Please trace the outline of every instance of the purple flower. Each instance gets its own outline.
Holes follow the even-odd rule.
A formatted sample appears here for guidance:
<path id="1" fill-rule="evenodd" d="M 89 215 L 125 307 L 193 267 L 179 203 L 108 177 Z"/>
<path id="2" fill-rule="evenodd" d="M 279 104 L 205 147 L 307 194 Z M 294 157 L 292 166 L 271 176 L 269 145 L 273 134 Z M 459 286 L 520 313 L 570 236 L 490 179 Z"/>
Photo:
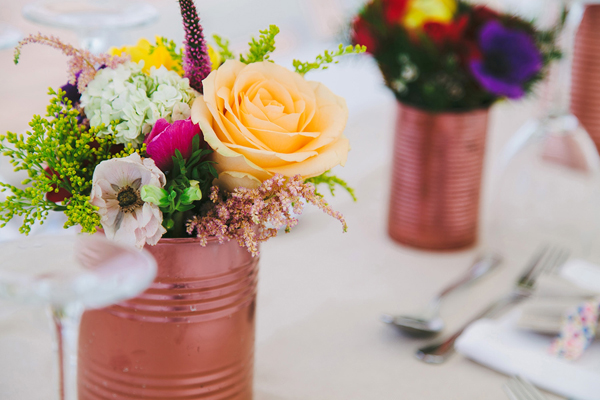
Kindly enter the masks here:
<path id="1" fill-rule="evenodd" d="M 203 33 L 196 7 L 193 0 L 179 0 L 180 7 L 183 20 L 185 35 L 185 53 L 183 59 L 184 76 L 189 79 L 192 88 L 202 93 L 202 81 L 211 71 L 211 63 Z"/>
<path id="2" fill-rule="evenodd" d="M 144 141 L 147 145 L 147 153 L 154 161 L 157 166 L 164 172 L 170 171 L 173 166 L 173 162 L 172 157 L 175 156 L 175 150 L 179 150 L 184 159 L 190 158 L 192 151 L 192 141 L 195 136 L 201 134 L 200 128 L 189 119 L 176 121 L 170 124 L 164 119 L 159 119 L 154 126 L 151 132 Z"/>
<path id="3" fill-rule="evenodd" d="M 81 96 L 79 92 L 77 87 L 79 78 L 82 72 L 81 70 L 75 74 L 75 83 L 67 83 L 60 88 L 65 92 L 65 97 L 72 102 L 73 106 L 77 106 L 80 100 Z"/>
<path id="4" fill-rule="evenodd" d="M 470 68 L 477 81 L 487 90 L 495 95 L 508 97 L 514 99 L 524 96 L 524 85 L 540 71 L 543 65 L 542 55 L 531 36 L 525 32 L 505 27 L 497 21 L 491 21 L 484 25 L 479 35 L 479 44 L 483 58 L 470 61 Z"/>

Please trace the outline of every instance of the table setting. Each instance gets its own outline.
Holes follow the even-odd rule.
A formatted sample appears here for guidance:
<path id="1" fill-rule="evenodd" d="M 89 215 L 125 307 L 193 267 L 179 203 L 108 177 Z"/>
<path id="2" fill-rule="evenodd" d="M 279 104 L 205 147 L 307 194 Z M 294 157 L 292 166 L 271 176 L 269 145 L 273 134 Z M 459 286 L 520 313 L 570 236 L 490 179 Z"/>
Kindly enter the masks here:
<path id="1" fill-rule="evenodd" d="M 128 25 L 95 27 L 101 40 L 88 40 L 81 29 L 58 23 L 59 14 L 33 19 L 33 6 L 60 13 L 91 6 L 91 15 L 104 12 L 84 2 L 22 2 L 5 7 L 15 27 L 24 33 L 16 49 L 0 50 L 1 121 L 0 150 L 0 399 L 174 399 L 299 400 L 380 398 L 558 400 L 600 400 L 600 348 L 596 338 L 600 309 L 600 160 L 594 143 L 593 100 L 584 99 L 595 83 L 594 2 L 554 0 L 531 10 L 509 1 L 487 5 L 459 0 L 285 1 L 214 1 L 139 2 L 152 16 Z M 131 11 L 136 2 L 113 6 Z"/>

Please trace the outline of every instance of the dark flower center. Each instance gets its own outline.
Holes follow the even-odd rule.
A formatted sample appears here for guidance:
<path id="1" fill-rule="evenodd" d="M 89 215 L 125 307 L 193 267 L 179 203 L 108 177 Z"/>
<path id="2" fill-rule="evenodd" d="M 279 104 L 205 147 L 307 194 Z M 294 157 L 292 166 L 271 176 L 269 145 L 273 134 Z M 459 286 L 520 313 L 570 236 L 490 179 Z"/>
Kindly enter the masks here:
<path id="1" fill-rule="evenodd" d="M 133 212 L 137 208 L 143 206 L 144 203 L 141 198 L 139 190 L 137 190 L 128 185 L 119 190 L 117 197 L 118 202 L 120 207 L 123 212 Z"/>
<path id="2" fill-rule="evenodd" d="M 510 76 L 512 70 L 510 62 L 507 59 L 506 54 L 495 52 L 497 53 L 490 53 L 486 54 L 484 67 L 487 72 L 496 77 L 502 78 Z"/>

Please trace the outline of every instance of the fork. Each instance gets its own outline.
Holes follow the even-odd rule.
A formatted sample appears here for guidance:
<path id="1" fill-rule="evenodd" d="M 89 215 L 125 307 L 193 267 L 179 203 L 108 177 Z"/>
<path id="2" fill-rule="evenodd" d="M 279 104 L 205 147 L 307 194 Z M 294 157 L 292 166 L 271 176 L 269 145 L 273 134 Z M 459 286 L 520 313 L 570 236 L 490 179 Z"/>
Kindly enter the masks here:
<path id="1" fill-rule="evenodd" d="M 417 350 L 415 354 L 417 358 L 427 363 L 434 364 L 440 364 L 446 361 L 454 352 L 454 343 L 469 325 L 480 319 L 491 317 L 531 296 L 534 290 L 537 279 L 543 274 L 552 274 L 557 273 L 558 269 L 569 258 L 569 251 L 558 246 L 550 246 L 546 245 L 532 258 L 510 292 L 492 303 L 482 312 L 465 324 L 443 342 L 425 346 Z"/>
<path id="2" fill-rule="evenodd" d="M 511 400 L 547 400 L 547 397 L 542 394 L 538 389 L 529 382 L 523 378 L 519 376 L 515 376 L 503 385 L 503 388 L 507 395 Z"/>

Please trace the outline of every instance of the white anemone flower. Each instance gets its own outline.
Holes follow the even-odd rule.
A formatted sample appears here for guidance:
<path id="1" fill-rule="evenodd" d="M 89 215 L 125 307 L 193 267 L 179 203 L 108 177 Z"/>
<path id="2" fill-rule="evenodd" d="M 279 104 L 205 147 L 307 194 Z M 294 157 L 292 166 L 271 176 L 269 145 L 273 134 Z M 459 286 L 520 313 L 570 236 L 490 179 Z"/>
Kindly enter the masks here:
<path id="1" fill-rule="evenodd" d="M 141 199 L 140 191 L 143 186 L 150 185 L 162 188 L 166 182 L 166 178 L 163 172 L 157 167 L 152 159 L 148 158 L 142 159 L 138 153 L 134 153 L 127 157 L 108 160 L 101 162 L 94 171 L 90 203 L 98 207 L 102 225 L 107 238 L 124 244 L 143 248 L 145 244 L 155 245 L 166 231 L 162 224 L 163 217 L 159 207 L 151 203 L 145 202 Z"/>

